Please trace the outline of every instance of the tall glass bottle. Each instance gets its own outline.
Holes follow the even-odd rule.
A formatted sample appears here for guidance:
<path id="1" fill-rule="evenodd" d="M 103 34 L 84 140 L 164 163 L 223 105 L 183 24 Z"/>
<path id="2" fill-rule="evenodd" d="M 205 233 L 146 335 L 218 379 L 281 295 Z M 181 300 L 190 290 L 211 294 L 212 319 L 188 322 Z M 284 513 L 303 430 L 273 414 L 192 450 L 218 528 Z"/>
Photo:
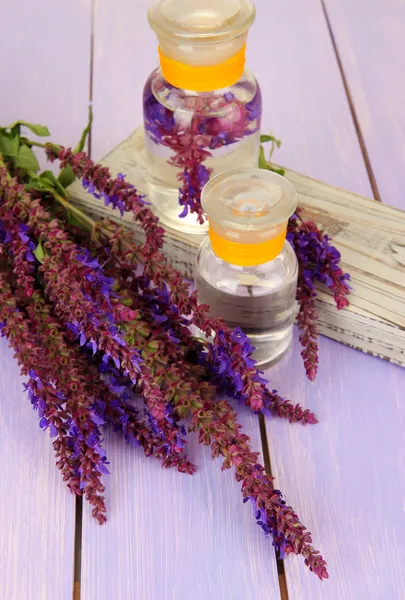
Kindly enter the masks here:
<path id="1" fill-rule="evenodd" d="M 250 0 L 161 0 L 148 11 L 149 23 L 156 33 L 159 43 L 160 68 L 152 72 L 144 87 L 144 122 L 148 164 L 148 179 L 149 197 L 156 213 L 164 225 L 184 232 L 206 233 L 208 229 L 200 207 L 200 189 L 211 177 L 232 168 L 256 167 L 258 163 L 262 102 L 260 88 L 254 76 L 245 67 L 245 53 L 248 31 L 255 18 L 255 9 Z"/>
<path id="2" fill-rule="evenodd" d="M 274 173 L 258 169 L 238 169 L 218 175 L 209 181 L 202 193 L 202 205 L 209 219 L 209 235 L 199 249 L 196 260 L 195 282 L 199 297 L 199 301 L 210 306 L 211 315 L 223 318 L 231 327 L 240 326 L 256 349 L 254 357 L 259 365 L 273 364 L 284 355 L 291 343 L 293 325 L 297 311 L 296 294 L 298 266 L 294 250 L 286 239 L 288 220 L 297 208 L 297 195 L 294 187 L 288 180 Z"/>

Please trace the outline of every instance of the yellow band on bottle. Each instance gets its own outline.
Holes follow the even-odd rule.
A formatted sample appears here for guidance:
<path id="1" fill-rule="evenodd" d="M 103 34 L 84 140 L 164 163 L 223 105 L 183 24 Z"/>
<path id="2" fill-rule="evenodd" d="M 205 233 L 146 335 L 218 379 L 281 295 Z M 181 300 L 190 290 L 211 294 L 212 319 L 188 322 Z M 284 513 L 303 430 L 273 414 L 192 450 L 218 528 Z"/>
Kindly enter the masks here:
<path id="1" fill-rule="evenodd" d="M 245 43 L 239 52 L 226 61 L 217 65 L 207 66 L 194 66 L 185 64 L 172 59 L 164 55 L 160 47 L 158 48 L 161 68 L 164 77 L 169 83 L 175 87 L 200 92 L 205 92 L 228 87 L 236 83 L 243 75 L 245 64 L 246 45 Z"/>
<path id="2" fill-rule="evenodd" d="M 231 264 L 241 266 L 254 266 L 268 262 L 276 258 L 282 252 L 286 237 L 286 229 L 277 236 L 269 240 L 263 242 L 248 244 L 244 243 L 234 242 L 220 236 L 210 227 L 209 231 L 209 235 L 214 253 L 223 260 Z"/>

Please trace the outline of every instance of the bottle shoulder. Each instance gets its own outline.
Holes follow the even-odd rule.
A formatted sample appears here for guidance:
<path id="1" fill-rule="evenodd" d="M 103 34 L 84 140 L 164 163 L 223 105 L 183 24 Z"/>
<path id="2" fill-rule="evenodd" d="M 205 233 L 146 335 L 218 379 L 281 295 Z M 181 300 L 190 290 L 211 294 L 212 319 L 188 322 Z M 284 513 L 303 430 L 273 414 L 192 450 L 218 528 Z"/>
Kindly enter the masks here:
<path id="1" fill-rule="evenodd" d="M 240 79 L 233 85 L 222 89 L 205 92 L 198 92 L 174 87 L 163 77 L 161 69 L 157 68 L 151 73 L 144 86 L 144 103 L 153 99 L 170 111 L 189 111 L 198 116 L 210 116 L 221 115 L 232 107 L 233 102 L 246 106 L 252 103 L 260 104 L 256 109 L 261 112 L 261 90 L 256 78 L 250 70 L 246 69 Z"/>
<path id="2" fill-rule="evenodd" d="M 290 244 L 286 241 L 282 251 L 274 260 L 256 266 L 248 267 L 243 267 L 227 263 L 216 256 L 212 249 L 210 239 L 206 238 L 199 248 L 196 259 L 196 269 L 199 275 L 211 285 L 219 289 L 226 283 L 226 285 L 235 284 L 251 281 L 253 285 L 262 285 L 266 288 L 280 288 L 296 280 L 298 276 L 298 262 L 294 251 Z"/>

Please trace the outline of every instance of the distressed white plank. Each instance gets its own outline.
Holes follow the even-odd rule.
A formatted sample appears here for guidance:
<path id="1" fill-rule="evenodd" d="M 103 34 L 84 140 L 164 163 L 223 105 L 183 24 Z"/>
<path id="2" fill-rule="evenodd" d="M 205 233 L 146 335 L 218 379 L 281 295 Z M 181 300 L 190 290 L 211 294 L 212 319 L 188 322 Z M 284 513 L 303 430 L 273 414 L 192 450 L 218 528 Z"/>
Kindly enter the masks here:
<path id="1" fill-rule="evenodd" d="M 294 184 L 299 193 L 299 204 L 305 209 L 307 217 L 316 222 L 331 235 L 342 256 L 342 269 L 351 274 L 353 291 L 349 309 L 337 312 L 332 298 L 321 289 L 318 304 L 321 334 L 399 364 L 405 365 L 405 213 L 380 203 L 287 170 L 286 175 Z M 147 193 L 147 165 L 142 132 L 138 130 L 109 154 L 102 162 L 115 174 L 121 171 L 143 193 Z M 167 229 L 165 251 L 170 260 L 185 276 L 192 278 L 193 274 L 195 253 L 201 241 L 201 236 L 180 233 Z M 117 218 L 117 214 L 85 192 L 78 183 L 71 187 L 75 201 L 83 207 L 96 213 Z M 129 226 L 133 226 L 131 215 L 124 215 L 123 222 Z M 134 227 L 135 234 L 138 238 L 142 235 Z"/>

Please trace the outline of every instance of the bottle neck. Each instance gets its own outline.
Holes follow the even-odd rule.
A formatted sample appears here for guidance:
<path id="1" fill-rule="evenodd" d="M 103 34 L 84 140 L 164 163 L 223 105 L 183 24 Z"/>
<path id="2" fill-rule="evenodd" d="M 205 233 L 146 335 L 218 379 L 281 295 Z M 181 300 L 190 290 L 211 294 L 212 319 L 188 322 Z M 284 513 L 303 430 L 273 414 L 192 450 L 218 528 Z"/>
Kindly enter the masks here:
<path id="1" fill-rule="evenodd" d="M 282 228 L 275 232 L 275 235 L 267 239 L 253 243 L 234 241 L 221 236 L 210 224 L 209 233 L 212 249 L 216 256 L 229 264 L 246 267 L 255 266 L 270 262 L 279 256 L 283 249 L 286 237 L 286 229 Z"/>
<path id="2" fill-rule="evenodd" d="M 160 64 L 163 76 L 170 84 L 177 88 L 190 90 L 198 92 L 205 92 L 212 91 L 229 87 L 235 84 L 242 76 L 245 68 L 246 46 L 245 43 L 238 52 L 225 61 L 215 65 L 197 66 L 183 63 L 170 58 L 164 54 L 160 46 L 158 50 L 160 59 Z"/>

